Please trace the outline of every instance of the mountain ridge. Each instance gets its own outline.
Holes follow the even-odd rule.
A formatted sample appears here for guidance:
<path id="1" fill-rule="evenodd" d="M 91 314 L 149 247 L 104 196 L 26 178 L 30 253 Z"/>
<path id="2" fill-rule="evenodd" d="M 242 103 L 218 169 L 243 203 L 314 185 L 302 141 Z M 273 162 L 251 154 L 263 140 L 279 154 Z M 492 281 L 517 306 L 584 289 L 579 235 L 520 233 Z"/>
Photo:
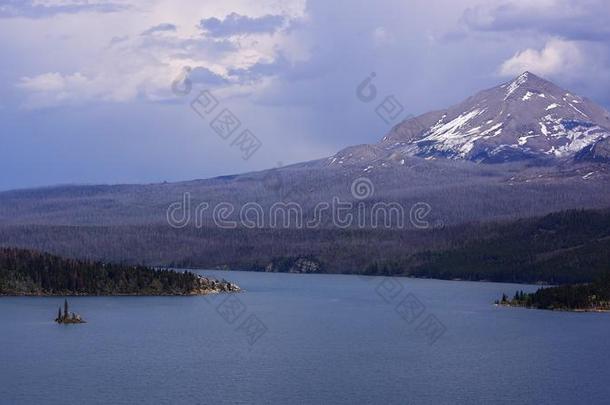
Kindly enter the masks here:
<path id="1" fill-rule="evenodd" d="M 328 166 L 355 163 L 370 163 L 403 164 L 406 157 L 463 159 L 481 163 L 500 163 L 519 160 L 589 160 L 607 162 L 610 155 L 608 148 L 610 136 L 610 113 L 585 97 L 581 97 L 529 72 L 525 72 L 513 80 L 482 91 L 448 108 L 429 112 L 403 121 L 392 128 L 388 134 L 375 144 L 354 146 L 343 149 L 328 159 Z"/>
<path id="2" fill-rule="evenodd" d="M 167 209 L 190 197 L 193 209 L 203 202 L 212 208 L 203 213 L 202 221 L 210 223 L 214 206 L 223 203 L 231 204 L 234 209 L 231 219 L 235 219 L 244 203 L 255 202 L 266 211 L 277 202 L 298 202 L 306 219 L 314 216 L 317 204 L 337 198 L 373 205 L 378 202 L 398 203 L 407 211 L 416 204 L 425 203 L 432 208 L 433 219 L 449 225 L 471 222 L 537 216 L 556 211 L 585 208 L 596 209 L 610 207 L 610 165 L 606 163 L 610 148 L 605 125 L 573 127 L 600 139 L 562 157 L 535 154 L 504 153 L 492 155 L 493 159 L 474 158 L 474 149 L 488 154 L 498 146 L 484 147 L 491 141 L 503 143 L 505 134 L 516 143 L 522 135 L 517 118 L 531 121 L 522 125 L 541 129 L 539 119 L 549 106 L 551 95 L 565 97 L 568 92 L 529 73 L 527 81 L 517 79 L 481 92 L 450 108 L 427 113 L 399 124 L 376 144 L 350 146 L 332 157 L 262 171 L 198 180 L 140 185 L 63 186 L 0 192 L 0 225 L 67 225 L 71 226 L 124 225 L 167 225 Z M 447 154 L 441 148 L 415 144 L 433 134 L 428 132 L 445 114 L 447 118 L 445 130 L 456 137 L 445 137 L 460 147 L 470 148 L 472 159 Z M 567 120 L 573 119 L 580 109 L 605 121 L 607 112 L 594 104 L 582 106 L 563 106 Z M 373 186 L 371 195 L 365 200 L 356 199 L 352 192 L 353 182 L 364 176 Z M 458 117 L 463 117 L 478 108 L 486 108 L 488 112 L 473 114 L 467 128 L 446 125 Z M 497 122 L 489 122 L 483 113 L 505 118 L 510 114 L 513 119 L 502 123 L 503 132 L 495 136 Z M 543 139 L 542 151 L 549 151 L 560 137 L 548 136 Z M 422 153 L 409 153 L 396 139 L 412 142 L 405 148 L 422 147 Z M 575 96 L 570 101 L 589 102 Z M 533 95 L 533 89 L 546 96 Z M 522 111 L 524 104 L 533 111 Z M 512 104 L 520 113 L 511 112 Z M 484 133 L 495 135 L 486 140 Z M 528 137 L 525 146 L 533 141 Z M 331 222 L 320 226 L 332 226 Z"/>

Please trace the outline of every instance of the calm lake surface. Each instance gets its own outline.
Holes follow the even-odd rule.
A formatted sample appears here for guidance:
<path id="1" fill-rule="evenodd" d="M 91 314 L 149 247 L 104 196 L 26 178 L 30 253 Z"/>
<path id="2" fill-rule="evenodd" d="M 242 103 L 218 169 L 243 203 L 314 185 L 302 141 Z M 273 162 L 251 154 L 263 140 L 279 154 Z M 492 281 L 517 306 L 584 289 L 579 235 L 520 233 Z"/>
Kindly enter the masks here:
<path id="1" fill-rule="evenodd" d="M 452 404 L 456 403 L 557 404 L 607 404 L 610 392 L 610 314 L 578 314 L 495 307 L 491 303 L 504 292 L 512 296 L 516 289 L 535 290 L 532 286 L 349 276 L 272 274 L 204 271 L 200 273 L 237 282 L 247 292 L 213 297 L 70 297 L 71 308 L 90 322 L 83 325 L 56 325 L 52 321 L 63 298 L 0 298 L 0 402 L 8 404 L 37 403 L 75 404 L 88 403 L 231 403 Z"/>

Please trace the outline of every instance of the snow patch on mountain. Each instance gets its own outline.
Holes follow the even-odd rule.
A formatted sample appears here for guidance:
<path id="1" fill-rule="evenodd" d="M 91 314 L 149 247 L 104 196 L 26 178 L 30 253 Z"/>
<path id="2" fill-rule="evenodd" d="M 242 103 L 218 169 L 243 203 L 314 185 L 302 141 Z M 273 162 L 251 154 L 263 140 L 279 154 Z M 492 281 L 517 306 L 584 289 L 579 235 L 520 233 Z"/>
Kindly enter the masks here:
<path id="1" fill-rule="evenodd" d="M 507 100 L 515 91 L 528 80 L 529 76 L 529 72 L 525 72 L 516 79 L 509 84 L 505 95 L 504 100 Z"/>
<path id="2" fill-rule="evenodd" d="M 463 114 L 451 121 L 447 123 L 443 124 L 442 120 L 435 126 L 431 129 L 430 133 L 426 139 L 449 139 L 459 137 L 463 137 L 463 133 L 459 132 L 460 127 L 461 128 L 473 118 L 481 114 L 484 110 L 474 110 L 467 113 Z"/>
<path id="3" fill-rule="evenodd" d="M 524 146 L 528 141 L 528 139 L 537 137 L 540 135 L 527 135 L 518 138 L 518 145 L 520 146 Z"/>
<path id="4" fill-rule="evenodd" d="M 610 138 L 610 113 L 588 100 L 574 95 L 545 80 L 527 72 L 514 79 L 497 87 L 485 90 L 448 109 L 432 112 L 406 120 L 396 126 L 377 144 L 349 148 L 337 154 L 331 164 L 370 162 L 373 167 L 383 167 L 383 163 L 395 166 L 407 156 L 417 156 L 429 159 L 439 158 L 472 160 L 477 162 L 492 163 L 528 159 L 565 159 L 593 155 L 605 159 L 609 142 L 602 144 L 593 151 L 592 147 L 605 138 Z M 585 149 L 592 151 L 584 154 Z"/>

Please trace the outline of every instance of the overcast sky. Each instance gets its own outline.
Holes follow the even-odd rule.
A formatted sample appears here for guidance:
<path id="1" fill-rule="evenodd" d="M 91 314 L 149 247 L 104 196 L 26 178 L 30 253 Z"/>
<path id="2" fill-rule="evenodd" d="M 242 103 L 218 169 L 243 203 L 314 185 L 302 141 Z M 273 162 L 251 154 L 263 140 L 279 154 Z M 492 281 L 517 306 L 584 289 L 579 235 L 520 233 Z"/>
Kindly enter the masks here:
<path id="1" fill-rule="evenodd" d="M 68 183 L 140 183 L 187 180 L 262 169 L 328 156 L 348 145 L 377 142 L 391 126 L 376 115 L 374 106 L 391 94 L 404 108 L 403 116 L 447 107 L 485 88 L 500 84 L 527 70 L 610 107 L 610 3 L 606 0 L 379 0 L 373 1 L 333 0 L 136 0 L 84 1 L 70 0 L 0 1 L 0 135 L 2 152 L 0 190 Z M 226 108 L 241 124 L 225 140 L 210 127 L 210 122 Z M 238 140 L 247 128 L 263 145 L 246 161 Z M 377 98 L 367 103 L 357 96 L 357 86 L 373 72 Z M 190 105 L 206 89 L 216 100 L 205 106 L 213 111 L 199 115 Z"/>

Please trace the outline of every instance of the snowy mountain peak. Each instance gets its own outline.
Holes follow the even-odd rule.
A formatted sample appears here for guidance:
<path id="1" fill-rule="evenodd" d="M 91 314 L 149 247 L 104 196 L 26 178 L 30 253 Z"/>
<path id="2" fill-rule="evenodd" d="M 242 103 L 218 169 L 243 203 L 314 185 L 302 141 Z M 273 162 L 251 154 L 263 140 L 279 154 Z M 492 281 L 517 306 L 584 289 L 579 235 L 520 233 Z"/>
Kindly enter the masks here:
<path id="1" fill-rule="evenodd" d="M 412 156 L 436 158 L 463 159 L 487 163 L 496 163 L 515 160 L 532 159 L 567 159 L 582 158 L 587 150 L 606 151 L 606 147 L 594 147 L 610 138 L 610 113 L 589 100 L 578 96 L 530 72 L 525 72 L 512 80 L 496 87 L 482 91 L 462 102 L 445 110 L 431 112 L 405 121 L 396 126 L 377 144 L 364 147 L 353 147 L 339 153 L 330 160 L 334 165 L 379 160 L 401 161 L 403 157 Z"/>
<path id="2" fill-rule="evenodd" d="M 525 72 L 517 78 L 508 84 L 503 86 L 506 87 L 506 94 L 504 98 L 504 100 L 506 100 L 519 89 L 522 85 L 526 83 L 530 77 L 531 76 L 529 72 Z"/>
<path id="3" fill-rule="evenodd" d="M 558 96 L 562 94 L 563 90 L 559 87 L 552 83 L 539 77 L 532 73 L 526 71 L 522 74 L 513 80 L 500 86 L 504 93 L 504 101 L 515 100 L 527 101 L 537 96 L 543 98 L 547 98 L 547 94 L 550 94 Z"/>

